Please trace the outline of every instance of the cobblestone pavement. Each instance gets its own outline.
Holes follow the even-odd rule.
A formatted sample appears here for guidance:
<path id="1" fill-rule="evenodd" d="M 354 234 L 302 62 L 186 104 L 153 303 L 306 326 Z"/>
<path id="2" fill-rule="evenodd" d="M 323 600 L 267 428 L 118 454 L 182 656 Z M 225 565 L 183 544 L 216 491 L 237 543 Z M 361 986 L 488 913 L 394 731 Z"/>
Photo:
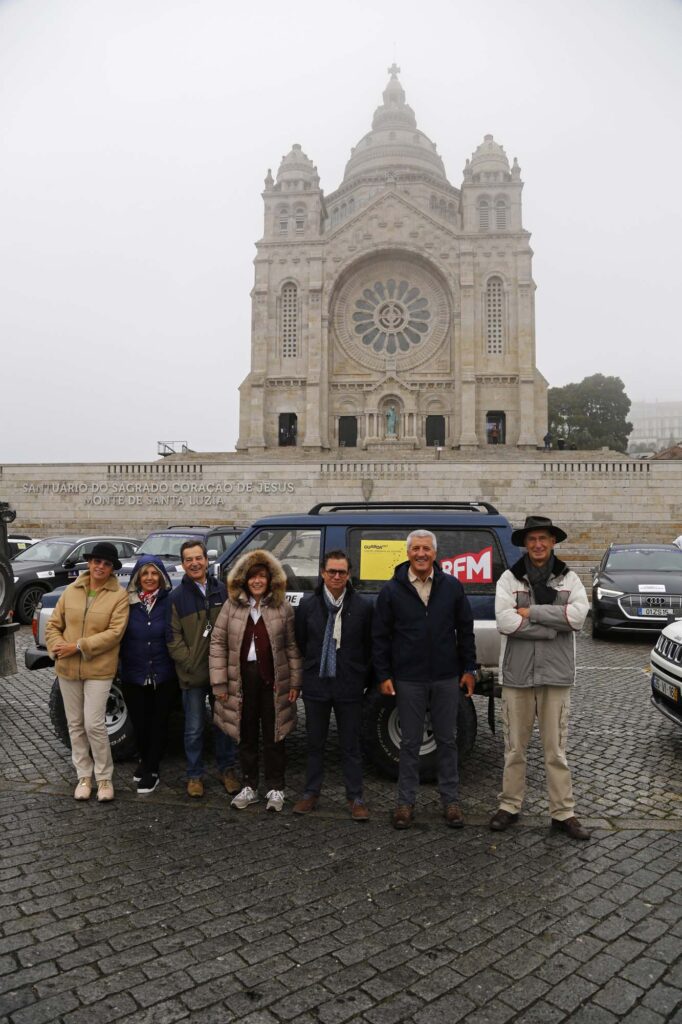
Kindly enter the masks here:
<path id="1" fill-rule="evenodd" d="M 205 800 L 190 802 L 184 793 L 182 758 L 177 753 L 164 764 L 162 787 L 149 797 L 136 797 L 130 763 L 116 766 L 117 799 L 112 805 L 78 804 L 71 797 L 74 780 L 68 753 L 52 733 L 47 713 L 51 673 L 25 671 L 0 683 L 0 1020 L 16 1024 L 125 1022 L 129 1024 L 230 1024 L 340 1024 L 346 1022 L 437 1024 L 530 1024 L 682 1021 L 682 902 L 678 870 L 682 845 L 682 732 L 649 706 L 647 669 L 650 641 L 593 642 L 586 634 L 579 640 L 579 678 L 572 711 L 570 752 L 581 819 L 595 827 L 593 841 L 579 844 L 549 832 L 537 737 L 530 764 L 527 815 L 506 834 L 492 834 L 486 826 L 500 783 L 502 740 L 487 729 L 485 701 L 478 702 L 479 735 L 473 756 L 463 768 L 462 790 L 467 826 L 461 833 L 443 827 L 433 786 L 422 787 L 416 828 L 398 834 L 388 824 L 394 785 L 368 768 L 367 793 L 373 820 L 361 826 L 347 818 L 333 739 L 322 809 L 308 818 L 264 814 L 263 803 L 242 813 L 232 812 L 215 776 L 209 776 Z M 289 742 L 289 795 L 300 793 L 304 748 L 301 734 Z M 20 646 L 29 643 L 29 631 L 21 629 Z"/>

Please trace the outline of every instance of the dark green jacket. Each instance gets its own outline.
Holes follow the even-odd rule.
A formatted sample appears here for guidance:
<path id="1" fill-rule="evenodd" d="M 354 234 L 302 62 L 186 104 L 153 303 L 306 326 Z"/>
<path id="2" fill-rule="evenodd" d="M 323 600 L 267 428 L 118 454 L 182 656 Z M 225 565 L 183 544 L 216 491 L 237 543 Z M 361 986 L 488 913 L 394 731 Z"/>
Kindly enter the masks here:
<path id="1" fill-rule="evenodd" d="M 207 576 L 207 589 L 205 597 L 195 582 L 185 575 L 170 596 L 168 602 L 167 641 L 168 650 L 175 663 L 181 690 L 209 685 L 208 661 L 210 642 L 210 634 L 204 637 L 207 621 L 214 624 L 227 597 L 225 586 L 214 576 Z"/>

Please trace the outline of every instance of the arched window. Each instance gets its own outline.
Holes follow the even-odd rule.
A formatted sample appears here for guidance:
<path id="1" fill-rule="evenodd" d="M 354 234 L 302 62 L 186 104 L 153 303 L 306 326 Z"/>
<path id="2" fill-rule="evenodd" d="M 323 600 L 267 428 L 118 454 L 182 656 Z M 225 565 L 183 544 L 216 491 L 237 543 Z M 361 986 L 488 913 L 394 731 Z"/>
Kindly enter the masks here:
<path id="1" fill-rule="evenodd" d="M 290 282 L 283 285 L 281 296 L 281 342 L 282 358 L 288 358 L 296 357 L 298 353 L 298 299 L 297 286 Z"/>
<path id="2" fill-rule="evenodd" d="M 504 199 L 498 199 L 495 204 L 495 222 L 497 230 L 506 230 L 507 226 L 507 206 Z"/>
<path id="3" fill-rule="evenodd" d="M 430 209 L 434 210 L 437 209 L 438 201 L 436 196 L 432 194 L 430 197 Z"/>
<path id="4" fill-rule="evenodd" d="M 491 277 L 487 283 L 485 304 L 487 355 L 501 355 L 503 351 L 503 325 L 504 303 L 503 283 L 501 277 Z"/>
<path id="5" fill-rule="evenodd" d="M 289 209 L 285 206 L 281 206 L 278 211 L 278 225 L 280 234 L 286 234 L 288 231 L 288 227 Z"/>
<path id="6" fill-rule="evenodd" d="M 489 204 L 487 200 L 483 199 L 479 201 L 478 209 L 479 217 L 479 231 L 488 231 L 490 226 L 489 211 Z"/>
<path id="7" fill-rule="evenodd" d="M 306 210 L 304 206 L 298 206 L 295 210 L 295 228 L 296 232 L 303 232 L 305 228 L 305 224 Z"/>

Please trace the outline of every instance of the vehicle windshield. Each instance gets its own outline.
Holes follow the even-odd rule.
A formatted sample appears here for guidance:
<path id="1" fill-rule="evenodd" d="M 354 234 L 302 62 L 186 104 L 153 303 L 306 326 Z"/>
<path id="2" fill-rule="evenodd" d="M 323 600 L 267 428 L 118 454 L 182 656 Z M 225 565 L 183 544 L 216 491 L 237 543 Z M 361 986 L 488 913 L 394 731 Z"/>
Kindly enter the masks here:
<path id="1" fill-rule="evenodd" d="M 73 542 L 64 542 L 45 540 L 39 542 L 14 557 L 13 562 L 27 562 L 31 561 L 52 562 L 61 562 L 66 556 L 73 546 Z"/>
<path id="2" fill-rule="evenodd" d="M 143 554 L 160 556 L 181 561 L 180 549 L 186 541 L 191 540 L 201 543 L 201 538 L 195 535 L 174 534 L 153 534 L 148 537 L 137 550 L 135 555 L 136 559 Z"/>
<path id="3" fill-rule="evenodd" d="M 605 566 L 606 571 L 610 570 L 639 572 L 644 571 L 668 571 L 682 573 L 682 550 L 672 548 L 668 549 L 638 548 L 639 549 L 616 550 L 612 551 Z"/>

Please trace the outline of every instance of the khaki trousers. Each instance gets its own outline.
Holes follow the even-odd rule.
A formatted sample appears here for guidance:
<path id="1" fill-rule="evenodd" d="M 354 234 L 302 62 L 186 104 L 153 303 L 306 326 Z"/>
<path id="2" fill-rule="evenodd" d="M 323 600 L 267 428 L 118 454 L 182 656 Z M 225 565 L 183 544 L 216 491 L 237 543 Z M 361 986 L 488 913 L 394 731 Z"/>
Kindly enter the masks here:
<path id="1" fill-rule="evenodd" d="M 72 759 L 78 778 L 92 779 L 93 767 L 96 781 L 113 780 L 113 762 L 105 720 L 105 713 L 112 680 L 67 680 L 58 678 L 66 715 L 72 751 Z"/>
<path id="2" fill-rule="evenodd" d="M 505 747 L 503 789 L 499 796 L 499 808 L 515 815 L 520 812 L 526 789 L 526 752 L 532 736 L 534 721 L 537 717 L 543 747 L 550 816 L 558 820 L 564 820 L 573 816 L 575 807 L 570 772 L 566 756 L 566 750 L 570 704 L 570 686 L 545 686 L 522 688 L 502 686 L 502 713 Z"/>

